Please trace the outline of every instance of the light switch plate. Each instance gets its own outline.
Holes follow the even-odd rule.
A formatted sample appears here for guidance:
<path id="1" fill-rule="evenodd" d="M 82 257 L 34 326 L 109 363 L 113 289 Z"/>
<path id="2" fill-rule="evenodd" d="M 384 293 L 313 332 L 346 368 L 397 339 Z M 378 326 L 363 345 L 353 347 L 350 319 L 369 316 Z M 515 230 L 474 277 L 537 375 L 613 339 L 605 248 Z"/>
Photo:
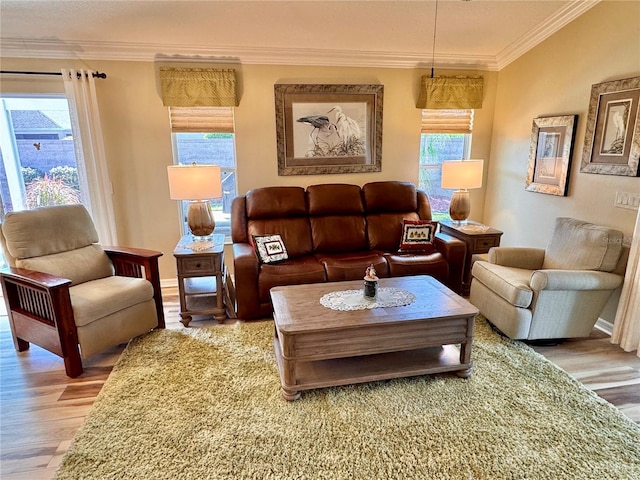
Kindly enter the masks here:
<path id="1" fill-rule="evenodd" d="M 614 206 L 621 208 L 625 208 L 634 210 L 638 210 L 640 207 L 640 193 L 616 192 Z"/>

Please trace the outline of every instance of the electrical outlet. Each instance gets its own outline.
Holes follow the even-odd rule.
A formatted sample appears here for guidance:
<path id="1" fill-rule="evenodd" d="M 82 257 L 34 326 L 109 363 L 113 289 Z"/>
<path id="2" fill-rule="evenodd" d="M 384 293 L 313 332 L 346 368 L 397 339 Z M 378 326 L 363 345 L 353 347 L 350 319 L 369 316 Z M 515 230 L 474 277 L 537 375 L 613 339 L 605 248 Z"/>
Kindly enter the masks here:
<path id="1" fill-rule="evenodd" d="M 616 192 L 614 206 L 621 208 L 625 208 L 634 210 L 638 210 L 640 207 L 640 193 Z"/>

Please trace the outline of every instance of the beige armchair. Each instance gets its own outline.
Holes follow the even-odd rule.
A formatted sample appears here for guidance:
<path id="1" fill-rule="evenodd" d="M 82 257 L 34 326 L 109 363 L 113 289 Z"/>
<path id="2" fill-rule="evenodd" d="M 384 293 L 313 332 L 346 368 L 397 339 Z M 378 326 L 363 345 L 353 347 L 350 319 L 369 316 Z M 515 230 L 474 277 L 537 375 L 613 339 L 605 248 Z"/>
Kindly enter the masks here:
<path id="1" fill-rule="evenodd" d="M 10 267 L 0 272 L 0 276 L 15 346 L 18 351 L 27 350 L 30 342 L 62 357 L 68 377 L 76 377 L 83 372 L 82 360 L 113 346 L 154 329 L 165 327 L 157 259 L 163 253 L 148 250 L 124 248 L 103 248 L 97 244 L 98 236 L 87 210 L 81 205 L 65 205 L 8 213 L 0 229 L 0 238 L 4 252 Z"/>
<path id="2" fill-rule="evenodd" d="M 489 261 L 478 261 L 473 264 L 470 300 L 493 325 L 510 338 L 529 340 L 574 338 L 588 336 L 611 295 L 622 284 L 623 276 L 612 272 L 617 266 L 622 250 L 623 233 L 619 231 L 570 218 L 557 218 L 552 238 L 546 249 L 515 247 L 493 247 L 489 253 Z"/>

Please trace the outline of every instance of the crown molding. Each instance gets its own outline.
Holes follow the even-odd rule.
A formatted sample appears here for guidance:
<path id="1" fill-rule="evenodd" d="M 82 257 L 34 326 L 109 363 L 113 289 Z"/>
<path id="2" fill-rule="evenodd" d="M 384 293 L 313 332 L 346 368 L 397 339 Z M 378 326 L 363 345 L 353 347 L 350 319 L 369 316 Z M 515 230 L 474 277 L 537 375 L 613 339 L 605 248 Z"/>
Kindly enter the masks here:
<path id="1" fill-rule="evenodd" d="M 431 68 L 431 55 L 401 52 L 390 52 L 258 47 L 219 47 L 139 43 L 99 42 L 92 41 L 80 42 L 40 39 L 2 38 L 0 42 L 1 57 L 12 58 L 66 59 L 129 61 L 180 61 L 217 63 L 340 67 L 407 68 Z M 499 71 L 591 8 L 602 0 L 573 0 L 542 24 L 529 32 L 494 56 L 490 55 L 436 54 L 434 61 L 436 69 L 447 69 Z"/>
<path id="2" fill-rule="evenodd" d="M 182 61 L 216 63 L 315 66 L 335 66 L 393 68 L 431 68 L 431 54 L 427 60 L 423 54 L 389 52 L 258 47 L 219 47 L 134 43 L 100 42 L 63 42 L 55 40 L 29 40 L 13 38 L 2 38 L 1 45 L 2 57 L 13 58 L 67 59 L 129 61 Z M 497 70 L 494 56 L 448 55 L 435 55 L 435 67 L 451 69 Z"/>
<path id="3" fill-rule="evenodd" d="M 495 58 L 497 70 L 500 70 L 508 65 L 555 33 L 590 9 L 602 0 L 575 0 L 559 10 L 546 21 L 530 31 L 498 53 Z"/>

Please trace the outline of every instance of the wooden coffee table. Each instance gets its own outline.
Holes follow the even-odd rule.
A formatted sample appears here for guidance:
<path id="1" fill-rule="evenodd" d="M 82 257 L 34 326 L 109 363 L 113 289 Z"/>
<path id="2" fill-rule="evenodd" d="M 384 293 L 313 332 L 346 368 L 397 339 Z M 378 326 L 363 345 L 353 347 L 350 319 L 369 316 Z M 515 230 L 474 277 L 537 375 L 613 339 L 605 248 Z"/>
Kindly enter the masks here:
<path id="1" fill-rule="evenodd" d="M 479 310 L 429 275 L 380 279 L 378 287 L 394 287 L 412 292 L 417 297 L 414 302 L 406 306 L 349 311 L 334 310 L 323 306 L 319 301 L 322 296 L 331 292 L 363 288 L 363 281 L 335 282 L 276 287 L 271 289 L 275 327 L 274 348 L 281 379 L 283 397 L 290 401 L 296 400 L 303 390 L 443 372 L 454 372 L 461 377 L 468 377 L 472 372 L 471 351 L 475 318 Z"/>

